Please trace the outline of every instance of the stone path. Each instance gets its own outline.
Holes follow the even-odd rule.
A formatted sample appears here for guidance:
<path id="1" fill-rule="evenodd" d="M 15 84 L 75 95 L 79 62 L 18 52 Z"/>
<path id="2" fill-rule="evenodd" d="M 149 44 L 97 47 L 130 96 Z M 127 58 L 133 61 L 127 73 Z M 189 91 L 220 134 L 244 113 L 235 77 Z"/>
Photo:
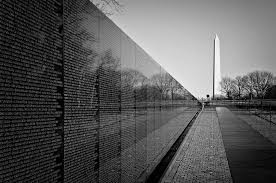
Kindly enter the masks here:
<path id="1" fill-rule="evenodd" d="M 206 108 L 201 113 L 191 128 L 179 149 L 174 159 L 170 165 L 161 182 L 167 182 L 165 183 L 174 182 L 232 182 L 232 180 L 225 152 L 221 134 L 217 116 L 214 108 Z"/>
<path id="2" fill-rule="evenodd" d="M 216 107 L 217 112 L 223 141 L 232 177 L 234 182 L 238 183 L 249 182 L 251 183 L 256 182 L 276 182 L 276 145 L 266 138 L 244 121 L 239 118 L 228 109 L 224 107 Z"/>

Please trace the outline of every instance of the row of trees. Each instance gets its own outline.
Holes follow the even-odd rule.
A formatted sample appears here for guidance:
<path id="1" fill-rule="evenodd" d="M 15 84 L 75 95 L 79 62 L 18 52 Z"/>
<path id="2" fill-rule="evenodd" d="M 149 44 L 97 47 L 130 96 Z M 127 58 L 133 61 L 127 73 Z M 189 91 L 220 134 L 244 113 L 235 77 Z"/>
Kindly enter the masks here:
<path id="1" fill-rule="evenodd" d="M 105 51 L 98 61 L 98 63 L 93 65 L 93 69 L 85 71 L 93 75 L 92 73 L 99 74 L 99 80 L 105 83 L 109 83 L 112 85 L 110 89 L 113 88 L 117 88 L 117 90 L 123 89 L 129 92 L 134 90 L 141 100 L 144 98 L 148 100 L 158 100 L 162 98 L 164 100 L 190 99 L 193 99 L 193 96 L 176 80 L 168 73 L 165 71 L 155 74 L 150 77 L 146 77 L 141 71 L 134 68 L 120 68 L 120 59 L 115 57 L 112 53 L 112 49 L 108 49 L 110 50 Z M 91 77 L 97 77 L 95 76 L 88 76 Z M 105 82 L 104 80 L 109 80 Z M 91 71 L 94 70 L 95 72 Z"/>
<path id="2" fill-rule="evenodd" d="M 243 76 L 238 76 L 233 79 L 234 78 L 227 77 L 223 77 L 220 83 L 221 91 L 225 94 L 228 99 L 236 99 L 251 98 L 249 99 L 256 98 L 261 99 L 266 98 L 267 95 L 268 97 L 268 93 L 276 84 L 276 78 L 271 72 L 263 71 L 255 71 L 247 74 Z"/>
<path id="3" fill-rule="evenodd" d="M 133 90 L 141 96 L 147 96 L 147 98 L 153 100 L 153 98 L 157 99 L 161 98 L 165 100 L 170 99 L 174 100 L 177 99 L 191 99 L 193 98 L 191 94 L 177 81 L 168 73 L 166 73 L 168 72 L 155 74 L 148 78 L 141 73 L 140 71 L 132 69 L 125 69 L 121 71 L 121 74 L 122 84 L 131 90 Z"/>
<path id="4" fill-rule="evenodd" d="M 66 63 L 72 63 L 67 65 L 71 68 L 66 71 L 67 75 L 78 73 L 75 79 L 78 87 L 70 89 L 73 91 L 70 93 L 77 93 L 77 99 L 78 105 L 89 106 L 90 103 L 94 103 L 100 93 L 101 100 L 109 104 L 118 101 L 119 95 L 128 95 L 128 93 L 134 93 L 137 101 L 181 100 L 195 99 L 185 88 L 184 88 L 169 74 L 164 72 L 153 75 L 149 77 L 144 75 L 142 70 L 138 70 L 135 68 L 122 68 L 120 64 L 120 59 L 113 52 L 112 48 L 105 50 L 99 50 L 97 46 L 102 40 L 97 37 L 98 25 L 99 27 L 98 21 L 103 21 L 107 18 L 93 6 L 91 5 L 90 0 L 75 0 L 73 1 L 69 1 L 65 7 L 65 45 L 67 46 L 67 50 L 73 50 L 65 54 Z M 98 0 L 91 1 L 99 8 L 102 10 L 106 8 L 115 6 L 120 7 L 117 3 L 119 1 L 108 0 L 106 1 Z M 87 26 L 90 22 L 95 23 L 95 30 Z M 109 38 L 105 38 L 108 39 L 113 40 Z"/>

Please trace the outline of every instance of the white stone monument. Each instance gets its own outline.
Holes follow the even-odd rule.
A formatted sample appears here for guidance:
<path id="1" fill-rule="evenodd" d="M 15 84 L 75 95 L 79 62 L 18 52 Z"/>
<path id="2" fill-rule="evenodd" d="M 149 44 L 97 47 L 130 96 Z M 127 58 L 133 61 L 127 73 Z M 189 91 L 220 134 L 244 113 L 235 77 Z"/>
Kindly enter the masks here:
<path id="1" fill-rule="evenodd" d="M 214 100 L 216 96 L 220 96 L 221 95 L 220 86 L 221 79 L 220 62 L 220 41 L 216 33 L 214 41 L 214 51 L 213 68 L 213 98 Z"/>

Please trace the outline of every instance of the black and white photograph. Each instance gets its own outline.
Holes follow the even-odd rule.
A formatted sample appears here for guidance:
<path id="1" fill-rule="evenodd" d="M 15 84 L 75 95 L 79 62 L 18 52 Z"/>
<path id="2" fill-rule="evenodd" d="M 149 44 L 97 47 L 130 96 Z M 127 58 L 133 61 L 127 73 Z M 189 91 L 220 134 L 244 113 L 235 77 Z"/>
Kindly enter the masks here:
<path id="1" fill-rule="evenodd" d="M 0 0 L 0 183 L 129 183 L 276 183 L 276 0 Z"/>

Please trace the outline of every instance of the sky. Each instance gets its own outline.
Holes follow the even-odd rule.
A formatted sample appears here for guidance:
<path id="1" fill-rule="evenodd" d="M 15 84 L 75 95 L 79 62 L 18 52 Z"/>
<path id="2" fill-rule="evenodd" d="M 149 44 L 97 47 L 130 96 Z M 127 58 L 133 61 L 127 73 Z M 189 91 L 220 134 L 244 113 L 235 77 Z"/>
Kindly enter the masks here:
<path id="1" fill-rule="evenodd" d="M 213 51 L 213 42 L 216 33 L 220 38 L 221 61 L 221 76 L 235 77 L 256 70 L 264 70 L 269 71 L 276 75 L 276 0 L 119 0 L 124 6 L 123 12 L 115 14 L 110 17 L 122 30 L 140 46 L 156 61 L 187 89 L 196 97 L 200 98 L 212 93 L 212 73 Z"/>

